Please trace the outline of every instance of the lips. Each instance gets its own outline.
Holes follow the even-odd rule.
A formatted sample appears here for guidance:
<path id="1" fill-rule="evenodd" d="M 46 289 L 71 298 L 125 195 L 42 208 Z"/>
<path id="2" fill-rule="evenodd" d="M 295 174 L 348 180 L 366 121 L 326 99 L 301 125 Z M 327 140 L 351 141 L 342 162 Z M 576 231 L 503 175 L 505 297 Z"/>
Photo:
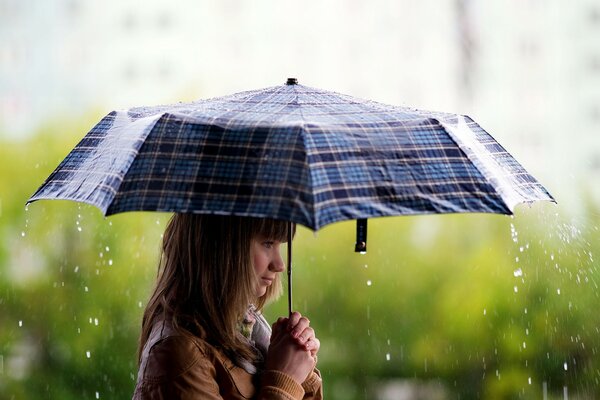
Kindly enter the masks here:
<path id="1" fill-rule="evenodd" d="M 261 278 L 263 282 L 264 282 L 270 285 L 271 284 L 272 284 L 274 279 L 272 278 L 268 278 L 262 277 L 264 278 Z"/>

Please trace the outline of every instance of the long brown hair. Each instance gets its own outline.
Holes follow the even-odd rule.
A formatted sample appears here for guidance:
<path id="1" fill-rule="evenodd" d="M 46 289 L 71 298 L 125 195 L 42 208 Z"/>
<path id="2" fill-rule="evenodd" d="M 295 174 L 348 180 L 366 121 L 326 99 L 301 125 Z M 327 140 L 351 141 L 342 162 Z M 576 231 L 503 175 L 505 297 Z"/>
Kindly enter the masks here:
<path id="1" fill-rule="evenodd" d="M 168 224 L 163 237 L 162 252 L 156 285 L 144 312 L 137 361 L 141 361 L 142 351 L 155 322 L 162 320 L 168 321 L 177 332 L 197 336 L 216 346 L 229 355 L 237 354 L 249 360 L 254 360 L 256 356 L 238 331 L 238 324 L 246 313 L 249 304 L 255 304 L 259 310 L 268 302 L 278 297 L 282 290 L 281 282 L 277 277 L 264 296 L 256 298 L 256 278 L 250 252 L 251 240 L 259 235 L 270 240 L 287 241 L 288 222 L 259 218 L 175 213 Z"/>

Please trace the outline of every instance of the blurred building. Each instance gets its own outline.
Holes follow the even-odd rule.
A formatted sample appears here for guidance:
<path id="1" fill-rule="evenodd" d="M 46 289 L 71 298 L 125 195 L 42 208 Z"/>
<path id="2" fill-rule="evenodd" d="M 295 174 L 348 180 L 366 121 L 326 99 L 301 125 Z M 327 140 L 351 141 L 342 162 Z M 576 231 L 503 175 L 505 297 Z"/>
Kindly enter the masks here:
<path id="1" fill-rule="evenodd" d="M 51 118 L 76 118 L 92 111 L 101 115 L 112 109 L 213 96 L 282 83 L 287 76 L 297 76 L 302 83 L 384 102 L 435 110 L 454 111 L 473 116 L 553 192 L 569 186 L 578 198 L 582 189 L 590 190 L 600 173 L 600 2 L 587 0 L 568 3 L 558 0 L 475 1 L 471 0 L 378 1 L 339 0 L 297 3 L 277 1 L 247 2 L 239 0 L 120 1 L 96 2 L 81 0 L 0 0 L 0 137 L 18 137 L 30 133 Z"/>

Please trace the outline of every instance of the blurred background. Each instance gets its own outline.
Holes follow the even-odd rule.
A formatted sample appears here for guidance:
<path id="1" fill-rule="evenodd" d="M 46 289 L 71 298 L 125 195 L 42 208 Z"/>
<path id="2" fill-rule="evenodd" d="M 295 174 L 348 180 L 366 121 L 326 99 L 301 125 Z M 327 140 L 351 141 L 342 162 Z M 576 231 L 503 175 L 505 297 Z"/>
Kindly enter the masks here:
<path id="1" fill-rule="evenodd" d="M 452 215 L 387 218 L 370 220 L 368 255 L 354 254 L 354 224 L 337 223 L 317 233 L 301 229 L 295 243 L 295 308 L 309 316 L 322 342 L 319 363 L 328 399 L 600 399 L 600 271 L 600 45 L 600 0 L 517 0 L 370 0 L 245 1 L 239 0 L 112 1 L 70 0 L 0 0 L 0 399 L 122 399 L 131 397 L 137 372 L 135 352 L 142 313 L 155 277 L 161 237 L 169 214 L 131 213 L 104 219 L 97 209 L 69 202 L 38 202 L 25 209 L 25 201 L 96 121 L 113 109 L 207 98 L 284 83 L 287 77 L 297 77 L 298 83 L 386 103 L 470 115 L 510 151 L 557 199 L 558 205 L 519 206 L 514 217 L 491 215 Z M 284 299 L 266 310 L 270 320 L 286 312 Z"/>

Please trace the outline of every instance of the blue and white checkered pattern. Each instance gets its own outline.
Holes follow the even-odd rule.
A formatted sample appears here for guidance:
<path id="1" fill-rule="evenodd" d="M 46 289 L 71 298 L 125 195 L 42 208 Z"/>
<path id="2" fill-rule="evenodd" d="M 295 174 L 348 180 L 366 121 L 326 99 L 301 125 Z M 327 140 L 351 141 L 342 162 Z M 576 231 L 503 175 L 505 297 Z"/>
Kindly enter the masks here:
<path id="1" fill-rule="evenodd" d="M 90 203 L 100 208 L 105 215 L 134 210 L 230 214 L 244 216 L 267 217 L 295 222 L 316 230 L 328 224 L 342 220 L 409 214 L 483 212 L 511 214 L 516 203 L 553 199 L 543 187 L 485 131 L 468 117 L 386 105 L 332 92 L 291 84 L 200 101 L 111 112 L 98 123 L 71 152 L 30 199 L 66 199 Z"/>

